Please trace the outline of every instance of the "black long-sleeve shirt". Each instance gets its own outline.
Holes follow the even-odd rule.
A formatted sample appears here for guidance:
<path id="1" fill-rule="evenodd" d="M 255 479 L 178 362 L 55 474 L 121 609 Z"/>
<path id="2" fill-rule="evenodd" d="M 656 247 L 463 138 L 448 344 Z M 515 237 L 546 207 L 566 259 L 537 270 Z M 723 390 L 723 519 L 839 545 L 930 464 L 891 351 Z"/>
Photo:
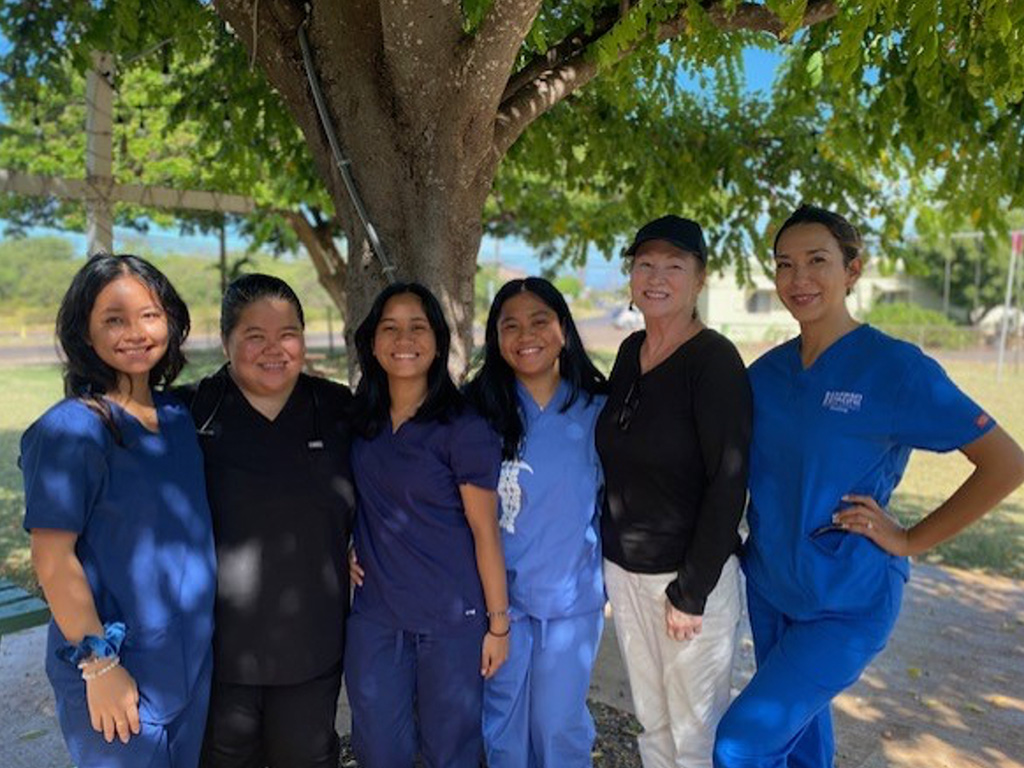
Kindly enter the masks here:
<path id="1" fill-rule="evenodd" d="M 650 371 L 641 375 L 639 352 L 646 333 L 640 330 L 622 343 L 610 377 L 610 394 L 596 426 L 596 443 L 605 471 L 606 495 L 601 522 L 603 555 L 628 571 L 643 573 L 678 573 L 666 591 L 674 607 L 691 614 L 703 614 L 707 597 L 717 583 L 725 560 L 739 548 L 738 526 L 745 505 L 752 408 L 751 394 L 745 367 L 733 343 L 715 331 L 703 329 Z"/>

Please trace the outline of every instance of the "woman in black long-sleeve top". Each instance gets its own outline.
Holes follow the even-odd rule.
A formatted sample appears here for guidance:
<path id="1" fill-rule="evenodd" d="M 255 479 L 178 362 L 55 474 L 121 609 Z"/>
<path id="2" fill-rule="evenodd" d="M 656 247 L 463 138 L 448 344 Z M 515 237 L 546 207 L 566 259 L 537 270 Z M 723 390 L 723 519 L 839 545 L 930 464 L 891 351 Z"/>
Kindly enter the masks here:
<path id="1" fill-rule="evenodd" d="M 669 215 L 643 226 L 628 251 L 632 299 L 644 315 L 647 328 L 628 337 L 621 346 L 610 379 L 610 396 L 597 424 L 596 438 L 606 477 L 606 500 L 601 521 L 607 591 L 613 607 L 617 638 L 628 672 L 636 713 L 644 729 L 638 740 L 644 767 L 710 766 L 715 727 L 729 702 L 730 680 L 741 607 L 737 553 L 740 542 L 737 529 L 744 508 L 752 402 L 744 365 L 731 341 L 703 326 L 694 308 L 705 277 L 707 250 L 699 225 L 689 220 Z"/>

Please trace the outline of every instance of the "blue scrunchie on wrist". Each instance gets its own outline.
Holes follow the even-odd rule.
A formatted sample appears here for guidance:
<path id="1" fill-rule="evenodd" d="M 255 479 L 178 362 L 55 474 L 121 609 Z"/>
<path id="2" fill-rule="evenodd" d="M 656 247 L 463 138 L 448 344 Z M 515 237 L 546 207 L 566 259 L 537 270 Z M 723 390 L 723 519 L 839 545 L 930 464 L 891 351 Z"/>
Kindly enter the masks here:
<path id="1" fill-rule="evenodd" d="M 104 637 L 98 637 L 94 635 L 88 635 L 76 646 L 68 645 L 56 651 L 57 657 L 77 667 L 80 662 L 90 658 L 110 658 L 118 655 L 124 640 L 126 632 L 126 628 L 124 622 L 112 622 L 104 624 Z"/>

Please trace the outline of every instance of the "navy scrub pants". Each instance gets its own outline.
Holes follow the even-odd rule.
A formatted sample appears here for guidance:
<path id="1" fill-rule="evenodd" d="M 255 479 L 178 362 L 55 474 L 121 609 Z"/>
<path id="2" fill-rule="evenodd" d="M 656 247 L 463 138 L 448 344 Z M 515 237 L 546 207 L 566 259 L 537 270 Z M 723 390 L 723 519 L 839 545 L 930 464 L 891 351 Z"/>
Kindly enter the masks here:
<path id="1" fill-rule="evenodd" d="M 511 626 L 509 658 L 493 678 L 485 682 L 483 724 L 488 768 L 590 768 L 595 729 L 586 701 L 604 622 L 603 609 L 576 616 L 543 620 L 527 616 L 516 617 Z"/>
<path id="2" fill-rule="evenodd" d="M 799 622 L 776 610 L 748 584 L 748 608 L 754 641 L 757 670 L 749 684 L 733 702 L 718 726 L 713 758 L 715 768 L 833 768 L 835 746 L 830 707 L 833 698 L 858 680 L 865 668 L 885 646 L 900 609 L 904 577 L 894 570 L 890 575 L 888 592 L 871 615 L 831 617 Z"/>
<path id="3" fill-rule="evenodd" d="M 378 624 L 354 613 L 347 622 L 345 659 L 347 691 L 352 712 L 352 746 L 361 768 L 410 768 L 418 752 L 427 768 L 478 768 L 482 750 L 481 723 L 483 679 L 480 673 L 483 625 L 452 635 L 407 632 Z"/>

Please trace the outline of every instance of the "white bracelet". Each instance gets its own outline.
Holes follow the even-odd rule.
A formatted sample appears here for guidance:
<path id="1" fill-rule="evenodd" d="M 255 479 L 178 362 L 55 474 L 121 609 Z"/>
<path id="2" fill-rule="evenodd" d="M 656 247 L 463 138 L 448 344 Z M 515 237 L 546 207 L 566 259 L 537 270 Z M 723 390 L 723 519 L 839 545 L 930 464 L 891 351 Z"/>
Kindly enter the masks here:
<path id="1" fill-rule="evenodd" d="M 83 680 L 88 681 L 101 677 L 120 665 L 120 660 L 119 656 L 112 656 L 110 663 L 95 671 L 87 671 L 83 669 L 81 676 Z"/>

